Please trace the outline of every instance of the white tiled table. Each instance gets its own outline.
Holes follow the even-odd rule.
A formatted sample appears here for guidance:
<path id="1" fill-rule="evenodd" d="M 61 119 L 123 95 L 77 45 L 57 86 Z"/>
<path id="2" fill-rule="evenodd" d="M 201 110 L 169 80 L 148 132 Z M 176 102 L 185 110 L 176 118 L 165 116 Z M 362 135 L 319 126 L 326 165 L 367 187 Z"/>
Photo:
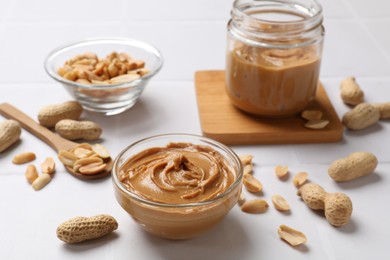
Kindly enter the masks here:
<path id="1" fill-rule="evenodd" d="M 390 122 L 386 121 L 363 131 L 355 132 L 346 131 L 342 142 L 329 144 L 235 146 L 234 150 L 240 154 L 253 154 L 256 165 L 255 174 L 264 183 L 264 199 L 270 200 L 273 193 L 283 194 L 293 207 L 290 215 L 281 214 L 271 207 L 267 213 L 259 215 L 244 214 L 236 206 L 222 223 L 204 236 L 184 241 L 168 241 L 148 235 L 136 226 L 115 200 L 110 179 L 85 183 L 68 175 L 60 165 L 52 182 L 41 191 L 35 193 L 25 180 L 24 167 L 11 164 L 12 157 L 21 151 L 32 150 L 37 153 L 37 164 L 47 156 L 56 156 L 55 152 L 24 130 L 20 141 L 16 148 L 0 154 L 0 259 L 262 259 L 388 259 L 388 245 L 390 241 L 390 212 L 388 200 L 390 196 Z M 225 32 L 232 1 L 222 0 L 165 0 L 131 1 L 121 0 L 99 1 L 0 0 L 0 102 L 10 102 L 35 118 L 41 106 L 69 100 L 68 94 L 45 74 L 42 63 L 48 51 L 60 44 L 88 37 L 109 36 L 131 37 L 147 41 L 159 47 L 165 57 L 165 67 L 150 84 L 135 107 L 121 115 L 105 118 L 86 113 L 82 117 L 99 122 L 104 130 L 104 144 L 115 155 L 127 144 L 150 135 L 175 132 L 201 133 L 192 76 L 196 70 L 224 69 Z M 339 99 L 339 81 L 350 74 L 356 76 L 364 91 L 368 102 L 390 101 L 390 2 L 382 0 L 323 0 L 326 34 L 321 79 L 339 115 L 349 110 Z M 334 228 L 327 223 L 323 216 L 312 212 L 298 198 L 290 182 L 281 182 L 271 173 L 276 164 L 288 164 L 293 173 L 303 170 L 310 172 L 310 179 L 331 191 L 341 191 L 349 194 L 355 204 L 351 222 L 343 228 Z M 66 245 L 56 238 L 55 231 L 58 224 L 77 215 L 87 216 L 108 212 L 119 221 L 119 230 L 103 239 L 76 245 Z M 327 175 L 327 167 L 335 159 L 360 150 L 372 151 L 379 159 L 380 163 L 373 176 L 343 184 L 336 184 Z M 293 249 L 278 238 L 276 231 L 279 224 L 287 224 L 305 232 L 308 238 L 306 246 Z M 247 198 L 254 198 L 254 195 L 246 193 Z"/>

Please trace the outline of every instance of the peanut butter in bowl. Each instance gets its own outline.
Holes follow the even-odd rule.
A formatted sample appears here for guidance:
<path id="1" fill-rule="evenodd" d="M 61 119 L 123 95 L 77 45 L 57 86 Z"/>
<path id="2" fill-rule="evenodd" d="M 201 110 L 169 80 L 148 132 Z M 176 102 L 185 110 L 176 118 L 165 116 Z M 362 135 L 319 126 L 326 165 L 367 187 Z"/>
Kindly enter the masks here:
<path id="1" fill-rule="evenodd" d="M 220 221 L 237 202 L 241 188 L 242 180 L 242 169 L 240 160 L 232 150 L 217 142 L 200 136 L 181 134 L 155 136 L 141 140 L 125 149 L 115 160 L 113 177 L 115 194 L 117 199 L 120 204 L 144 230 L 158 236 L 173 239 L 184 239 L 194 237 L 208 230 Z"/>

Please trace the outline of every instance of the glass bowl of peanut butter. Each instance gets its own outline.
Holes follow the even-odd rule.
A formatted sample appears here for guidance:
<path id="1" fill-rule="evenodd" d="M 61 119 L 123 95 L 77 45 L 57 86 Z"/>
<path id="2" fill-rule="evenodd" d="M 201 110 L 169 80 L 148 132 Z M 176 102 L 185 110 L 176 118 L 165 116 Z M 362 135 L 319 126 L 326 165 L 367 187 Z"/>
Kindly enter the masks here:
<path id="1" fill-rule="evenodd" d="M 230 148 L 213 140 L 200 136 L 188 134 L 165 134 L 146 138 L 136 142 L 125 148 L 115 159 L 112 176 L 115 196 L 121 206 L 141 228 L 150 233 L 163 238 L 172 239 L 185 239 L 192 238 L 208 231 L 223 219 L 237 202 L 241 191 L 243 170 L 240 159 Z"/>

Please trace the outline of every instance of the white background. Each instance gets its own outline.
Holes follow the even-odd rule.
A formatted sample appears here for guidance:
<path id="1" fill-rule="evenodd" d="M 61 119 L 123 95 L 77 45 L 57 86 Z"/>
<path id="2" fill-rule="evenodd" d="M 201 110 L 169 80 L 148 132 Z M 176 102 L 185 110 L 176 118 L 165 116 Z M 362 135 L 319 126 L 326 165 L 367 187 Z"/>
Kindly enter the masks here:
<path id="1" fill-rule="evenodd" d="M 41 191 L 35 192 L 26 181 L 24 175 L 25 167 L 11 164 L 12 156 L 24 151 L 34 151 L 37 155 L 36 166 L 48 156 L 57 157 L 53 150 L 24 130 L 19 144 L 9 151 L 0 154 L 0 259 L 264 259 L 387 259 L 390 239 L 390 213 L 388 200 L 390 193 L 390 148 L 389 143 L 390 121 L 383 121 L 368 129 L 357 132 L 345 131 L 342 142 L 329 144 L 232 146 L 238 154 L 254 154 L 255 174 L 264 184 L 264 198 L 269 201 L 273 194 L 278 193 L 286 197 L 292 208 L 291 214 L 281 214 L 271 206 L 266 214 L 245 214 L 236 206 L 221 224 L 203 236 L 185 241 L 168 241 L 144 233 L 120 207 L 115 200 L 110 179 L 86 182 L 71 177 L 60 164 L 52 182 Z M 40 108 L 45 105 L 59 103 L 71 99 L 64 89 L 44 73 L 43 61 L 47 53 L 58 45 L 87 37 L 116 36 L 136 38 L 156 45 L 165 57 L 164 67 L 157 77 L 153 79 L 137 104 L 128 112 L 112 117 L 103 117 L 84 113 L 83 118 L 98 122 L 103 126 L 103 144 L 115 155 L 132 142 L 151 135 L 176 132 L 201 134 L 193 78 L 195 70 L 224 69 L 224 61 L 226 24 L 230 14 L 231 0 L 150 0 L 138 1 L 114 0 L 106 1 L 0 0 L 0 102 L 10 102 L 35 119 Z M 346 76 L 355 76 L 366 94 L 366 102 L 390 101 L 390 2 L 383 0 L 323 0 L 326 34 L 321 79 L 340 117 L 350 109 L 339 99 L 339 81 Z M 301 171 L 309 172 L 311 181 L 321 184 L 326 190 L 346 192 L 352 199 L 354 210 L 351 222 L 342 228 L 335 228 L 329 225 L 322 214 L 311 211 L 298 198 L 290 179 L 282 183 L 273 175 L 273 168 L 278 164 L 288 165 L 292 174 Z M 105 238 L 76 245 L 66 245 L 55 237 L 57 224 L 77 215 L 89 216 L 107 212 L 119 221 L 119 229 Z M 373 175 L 346 184 L 336 184 L 327 176 L 327 168 L 332 161 L 356 151 L 370 151 L 377 155 L 380 163 Z M 308 238 L 307 244 L 294 249 L 279 239 L 276 230 L 282 223 L 304 231 Z M 257 197 L 246 193 L 248 199 Z"/>

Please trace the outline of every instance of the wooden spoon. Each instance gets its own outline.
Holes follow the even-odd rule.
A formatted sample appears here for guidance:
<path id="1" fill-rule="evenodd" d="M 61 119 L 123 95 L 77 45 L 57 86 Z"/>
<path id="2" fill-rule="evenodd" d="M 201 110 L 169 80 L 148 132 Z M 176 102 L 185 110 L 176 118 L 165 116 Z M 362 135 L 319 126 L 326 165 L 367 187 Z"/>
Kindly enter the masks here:
<path id="1" fill-rule="evenodd" d="M 74 148 L 80 144 L 72 142 L 63 138 L 37 123 L 31 118 L 15 107 L 7 103 L 2 103 L 0 106 L 0 114 L 7 118 L 16 120 L 20 123 L 22 127 L 43 141 L 51 147 L 58 152 L 61 150 L 70 150 Z M 91 175 L 87 175 L 76 172 L 70 167 L 64 165 L 67 171 L 73 175 L 81 179 L 87 179 L 87 180 L 103 178 L 111 174 L 113 162 L 111 157 L 104 160 L 107 165 L 104 171 L 96 174 Z"/>

